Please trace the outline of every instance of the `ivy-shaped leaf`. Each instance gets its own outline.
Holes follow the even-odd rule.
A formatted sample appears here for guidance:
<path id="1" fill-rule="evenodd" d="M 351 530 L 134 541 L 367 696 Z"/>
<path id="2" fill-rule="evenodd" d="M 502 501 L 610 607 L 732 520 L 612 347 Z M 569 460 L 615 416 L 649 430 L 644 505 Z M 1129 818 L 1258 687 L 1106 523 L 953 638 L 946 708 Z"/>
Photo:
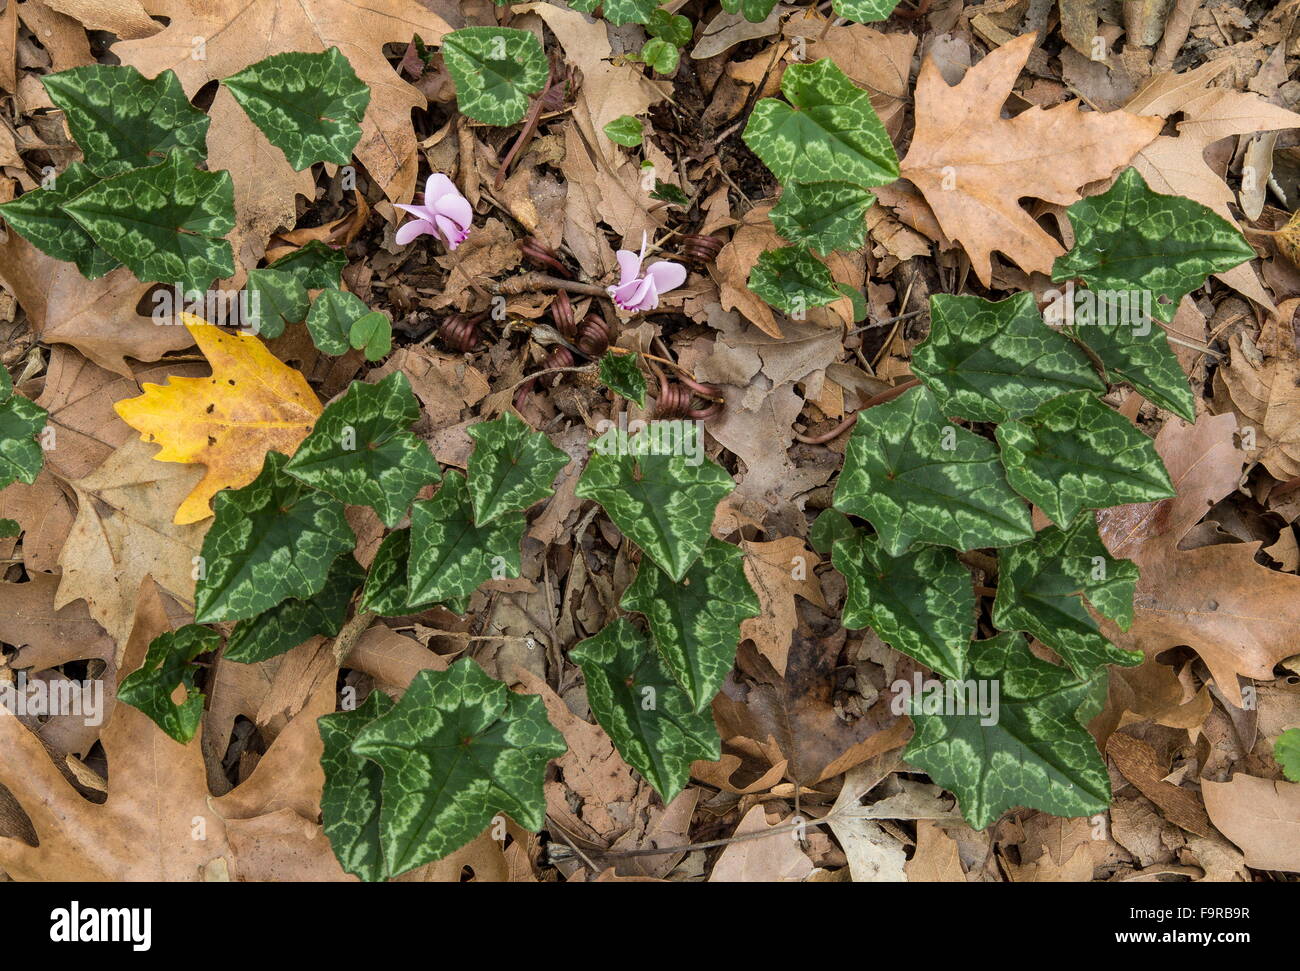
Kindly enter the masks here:
<path id="1" fill-rule="evenodd" d="M 1029 510 L 1011 488 L 992 443 L 946 420 L 931 393 L 923 388 L 913 388 L 892 401 L 861 412 L 849 441 L 834 500 L 836 510 L 866 519 L 876 528 L 884 552 L 897 557 L 918 542 L 964 550 L 1012 545 L 1033 536 Z"/>
<path id="2" fill-rule="evenodd" d="M 393 710 L 360 729 L 351 751 L 379 764 L 383 772 L 379 829 L 386 869 L 394 876 L 447 855 L 479 834 L 498 812 L 504 812 L 526 829 L 539 830 L 545 823 L 546 805 L 543 784 L 547 763 L 568 751 L 561 734 L 549 723 L 541 697 L 513 693 L 502 683 L 489 678 L 473 660 L 463 657 L 444 672 L 420 671 Z"/>
<path id="3" fill-rule="evenodd" d="M 437 605 L 439 601 L 420 603 L 410 603 L 408 580 L 411 533 L 409 528 L 390 532 L 384 539 L 375 555 L 366 579 L 358 609 L 362 611 L 370 611 L 385 617 L 399 617 L 420 613 Z M 467 611 L 468 596 L 443 601 L 454 613 L 463 614 Z"/>
<path id="4" fill-rule="evenodd" d="M 845 182 L 822 182 L 818 183 L 794 183 L 784 187 L 777 205 L 770 211 L 770 219 L 777 233 L 793 244 L 810 247 L 823 257 L 836 250 L 853 250 L 863 247 L 866 233 L 865 214 L 875 200 L 875 196 L 865 188 Z"/>
<path id="5" fill-rule="evenodd" d="M 337 356 L 345 354 L 351 348 L 350 339 L 353 324 L 371 312 L 366 304 L 353 293 L 335 289 L 326 289 L 315 298 L 306 317 L 306 325 L 316 347 L 325 354 Z"/>
<path id="6" fill-rule="evenodd" d="M 117 689 L 117 699 L 143 712 L 169 736 L 181 744 L 187 744 L 193 739 L 201 720 L 206 696 L 195 687 L 196 666 L 192 663 L 199 655 L 215 651 L 222 640 L 215 630 L 195 624 L 189 624 L 177 630 L 164 633 L 151 641 L 142 667 L 124 678 Z M 183 684 L 186 695 L 184 702 L 177 704 L 172 701 L 172 694 Z"/>
<path id="7" fill-rule="evenodd" d="M 367 882 L 379 882 L 387 877 L 380 837 L 380 817 L 383 771 L 378 764 L 352 752 L 351 747 L 363 729 L 392 711 L 394 704 L 381 690 L 373 690 L 364 702 L 354 710 L 321 716 L 317 719 L 323 747 L 320 763 L 325 777 L 320 802 L 323 829 L 343 870 Z"/>
<path id="8" fill-rule="evenodd" d="M 1194 402 L 1186 374 L 1170 346 L 1164 328 L 1143 314 L 1138 320 L 1121 299 L 1109 300 L 1094 291 L 1080 290 L 1073 310 L 1069 335 L 1089 349 L 1105 369 L 1107 379 L 1113 382 L 1126 381 L 1151 402 L 1174 413 L 1190 423 L 1195 419 Z M 1127 291 L 1114 296 L 1125 298 Z"/>
<path id="9" fill-rule="evenodd" d="M 0 518 L 0 538 L 9 538 L 18 537 L 22 532 L 22 527 L 17 521 L 5 518 Z"/>
<path id="10" fill-rule="evenodd" d="M 129 268 L 141 282 L 175 283 L 185 290 L 205 291 L 214 278 L 230 277 L 235 272 L 231 244 L 223 238 L 235 226 L 233 184 L 228 172 L 204 172 L 175 154 L 156 166 L 129 171 L 92 185 L 63 207 L 100 247 Z"/>
<path id="11" fill-rule="evenodd" d="M 325 408 L 313 429 L 284 468 L 286 472 L 310 486 L 323 491 L 349 505 L 370 505 L 390 529 L 402 519 L 419 489 L 440 480 L 440 467 L 424 442 L 409 431 L 421 412 L 405 373 L 396 371 L 376 384 L 354 381 L 343 396 Z"/>
<path id="12" fill-rule="evenodd" d="M 1100 670 L 1085 678 L 1032 656 L 1021 634 L 1005 633 L 970 645 L 971 678 L 955 692 L 968 700 L 982 682 L 987 691 L 998 690 L 992 723 L 985 725 L 979 711 L 953 715 L 926 709 L 928 699 L 944 700 L 934 693 L 911 699 L 911 715 L 917 731 L 904 753 L 905 761 L 924 770 L 934 782 L 957 795 L 963 816 L 974 829 L 984 829 L 1008 809 L 1025 805 L 1057 816 L 1078 817 L 1105 811 L 1111 799 L 1107 768 L 1084 724 L 1101 709 L 1106 693 L 1106 671 Z"/>
<path id="13" fill-rule="evenodd" d="M 1011 487 L 1038 506 L 1058 525 L 1072 523 L 1080 510 L 1104 508 L 1122 504 L 1154 501 L 1175 495 L 1167 473 L 1151 439 L 1089 392 L 1075 392 L 1049 400 L 1021 420 L 1000 424 L 995 430 Z"/>
<path id="14" fill-rule="evenodd" d="M 664 39 L 652 38 L 645 43 L 640 54 L 640 59 L 658 73 L 667 76 L 673 74 L 679 65 L 680 57 L 680 49 Z"/>
<path id="15" fill-rule="evenodd" d="M 361 123 L 371 98 L 370 88 L 360 80 L 348 60 L 336 46 L 319 53 L 280 53 L 267 57 L 222 80 L 250 119 L 283 154 L 297 172 L 319 161 L 347 165 L 361 136 Z"/>
<path id="16" fill-rule="evenodd" d="M 279 337 L 287 324 L 302 322 L 307 315 L 310 303 L 308 293 L 298 277 L 293 273 L 268 267 L 248 271 L 246 284 L 248 325 L 255 335 L 268 339 Z"/>
<path id="17" fill-rule="evenodd" d="M 869 94 L 854 84 L 828 57 L 809 64 L 792 63 L 783 74 L 781 89 L 790 104 L 768 97 L 757 102 L 742 138 L 785 187 L 793 183 L 838 181 L 864 187 L 887 185 L 899 178 L 898 161 L 890 137 L 871 106 Z"/>
<path id="18" fill-rule="evenodd" d="M 822 554 L 833 553 L 834 544 L 841 539 L 855 539 L 859 531 L 842 512 L 832 507 L 822 510 L 809 529 L 809 543 L 814 550 Z"/>
<path id="19" fill-rule="evenodd" d="M 340 287 L 341 273 L 348 263 L 347 254 L 341 249 L 332 247 L 318 240 L 311 241 L 271 263 L 267 269 L 290 273 L 308 290 L 321 290 Z"/>
<path id="20" fill-rule="evenodd" d="M 7 371 L 0 365 L 0 489 L 18 480 L 29 485 L 35 482 L 43 462 L 43 451 L 35 438 L 47 424 L 48 413 L 29 399 L 13 392 L 12 381 Z"/>
<path id="21" fill-rule="evenodd" d="M 600 7 L 605 20 L 614 25 L 619 26 L 631 23 L 645 24 L 649 22 L 660 0 L 575 0 L 570 5 L 573 9 L 590 14 Z"/>
<path id="22" fill-rule="evenodd" d="M 935 394 L 944 413 L 976 421 L 998 422 L 1028 414 L 1045 401 L 1067 391 L 1082 390 L 1102 392 L 1106 389 L 1086 356 L 1076 345 L 1044 323 L 1031 293 L 1022 293 L 995 303 L 974 296 L 932 295 L 930 336 L 913 350 L 912 372 Z"/>
<path id="23" fill-rule="evenodd" d="M 314 636 L 335 637 L 342 628 L 353 596 L 365 578 L 365 573 L 351 554 L 345 554 L 335 561 L 320 592 L 307 599 L 287 599 L 254 618 L 240 621 L 229 636 L 223 658 L 240 663 L 257 663 L 285 653 Z"/>
<path id="24" fill-rule="evenodd" d="M 664 8 L 660 7 L 653 10 L 646 24 L 646 32 L 654 37 L 663 39 L 678 48 L 683 48 L 691 41 L 694 29 L 690 19 L 680 14 L 671 14 Z"/>
<path id="25" fill-rule="evenodd" d="M 1134 665 L 1142 662 L 1142 653 L 1121 650 L 1106 639 L 1085 607 L 1083 598 L 1126 631 L 1133 620 L 1133 599 L 1139 568 L 1131 560 L 1114 560 L 1101 542 L 1093 513 L 1082 513 L 1067 530 L 1052 526 L 1040 531 L 1031 541 L 1000 551 L 997 593 L 993 613 L 994 623 L 1002 630 L 1027 632 L 1054 650 L 1077 675 L 1086 676 L 1104 664 Z"/>
<path id="26" fill-rule="evenodd" d="M 729 13 L 739 13 L 748 21 L 752 23 L 762 23 L 768 19 L 778 0 L 721 0 L 723 9 Z"/>
<path id="27" fill-rule="evenodd" d="M 637 436 L 615 426 L 591 443 L 592 453 L 575 489 L 577 496 L 598 501 L 615 525 L 675 580 L 680 581 L 708 542 L 716 505 L 736 487 L 727 471 L 704 457 L 702 431 L 694 422 L 654 422 Z"/>
<path id="28" fill-rule="evenodd" d="M 751 270 L 747 283 L 749 289 L 770 305 L 788 314 L 800 316 L 809 309 L 828 304 L 840 299 L 841 295 L 828 267 L 802 247 L 789 246 L 763 252 Z"/>
<path id="29" fill-rule="evenodd" d="M 832 0 L 832 8 L 837 16 L 861 23 L 871 23 L 888 19 L 898 4 L 898 0 Z"/>
<path id="30" fill-rule="evenodd" d="M 740 622 L 760 613 L 759 601 L 744 575 L 742 551 L 729 544 L 710 538 L 701 555 L 679 582 L 651 562 L 642 562 L 636 577 L 623 596 L 621 607 L 644 614 L 665 666 L 685 692 L 696 712 L 706 710 L 733 666 L 740 637 Z"/>
<path id="31" fill-rule="evenodd" d="M 586 684 L 587 697 L 593 713 L 626 762 L 650 782 L 666 804 L 686 787 L 693 760 L 717 761 L 721 755 L 721 742 L 711 713 L 696 713 L 690 700 L 670 676 L 645 635 L 621 617 L 568 652 L 571 659 L 581 666 Z"/>
<path id="32" fill-rule="evenodd" d="M 538 93 L 546 84 L 550 67 L 538 38 L 528 30 L 494 27 L 469 27 L 448 33 L 443 39 L 444 60 L 455 84 L 458 106 L 462 113 L 480 122 L 500 126 L 510 126 L 521 120 L 527 109 L 530 95 Z M 654 0 L 646 0 L 653 8 Z"/>
<path id="33" fill-rule="evenodd" d="M 448 473 L 435 497 L 413 504 L 409 564 L 409 602 L 423 604 L 469 596 L 485 579 L 519 577 L 521 565 L 520 547 L 526 522 L 521 513 L 506 516 L 484 526 L 475 525 L 465 478 L 458 473 Z"/>
<path id="34" fill-rule="evenodd" d="M 633 354 L 616 354 L 608 350 L 601 359 L 599 373 L 600 380 L 604 385 L 623 397 L 636 403 L 639 407 L 644 408 L 647 389 L 645 378 L 637 363 L 637 356 Z"/>
<path id="35" fill-rule="evenodd" d="M 1287 779 L 1294 783 L 1300 783 L 1300 728 L 1291 728 L 1282 732 L 1278 737 L 1274 747 L 1273 755 L 1274 759 L 1282 769 Z"/>
<path id="36" fill-rule="evenodd" d="M 642 122 L 631 115 L 624 115 L 615 119 L 604 126 L 603 131 L 610 140 L 625 147 L 636 147 L 642 144 L 644 137 L 644 132 Z"/>
<path id="37" fill-rule="evenodd" d="M 100 247 L 63 208 L 66 203 L 100 180 L 81 162 L 73 162 L 45 188 L 27 192 L 19 198 L 0 205 L 0 213 L 12 228 L 48 256 L 67 262 L 74 262 L 83 276 L 92 281 L 122 264 Z"/>
<path id="38" fill-rule="evenodd" d="M 1075 233 L 1075 247 L 1055 261 L 1051 277 L 1057 282 L 1080 277 L 1093 291 L 1142 291 L 1151 294 L 1151 315 L 1166 323 L 1172 321 L 1182 297 L 1204 284 L 1209 274 L 1225 272 L 1256 256 L 1255 251 L 1232 225 L 1203 204 L 1186 198 L 1153 193 L 1135 167 L 1125 169 L 1106 193 L 1081 199 L 1066 210 Z"/>
<path id="39" fill-rule="evenodd" d="M 48 75 L 41 79 L 51 99 L 61 110 L 90 171 L 103 178 L 159 163 L 170 153 L 183 160 L 197 163 L 207 160 L 206 134 L 211 119 L 190 103 L 175 73 L 168 69 L 150 81 L 133 67 L 91 64 Z"/>
<path id="40" fill-rule="evenodd" d="M 362 350 L 367 361 L 378 361 L 387 355 L 391 349 L 391 322 L 386 315 L 378 311 L 371 311 L 351 324 L 349 331 L 349 343 L 352 348 Z"/>
<path id="41" fill-rule="evenodd" d="M 552 443 L 546 435 L 533 429 L 512 412 L 505 412 L 497 419 L 472 425 L 466 430 L 476 444 L 468 462 L 468 485 L 472 500 L 475 524 L 483 526 L 511 513 L 524 511 L 553 492 L 552 487 L 555 477 L 570 461 L 569 457 Z"/>
<path id="42" fill-rule="evenodd" d="M 950 550 L 929 546 L 894 558 L 886 554 L 875 539 L 860 531 L 854 538 L 841 538 L 833 544 L 832 563 L 846 579 L 847 593 L 843 613 L 843 626 L 849 629 L 872 628 L 888 645 L 947 677 L 961 678 L 967 669 L 967 649 L 975 628 L 975 602 L 970 573 Z"/>
<path id="43" fill-rule="evenodd" d="M 204 538 L 201 556 L 203 569 L 195 589 L 196 620 L 201 623 L 250 619 L 289 598 L 308 599 L 320 592 L 337 557 L 356 546 L 356 537 L 345 518 L 343 504 L 329 495 L 309 488 L 285 472 L 287 457 L 273 450 L 266 455 L 262 471 L 252 483 L 240 489 L 220 491 L 214 499 L 215 520 Z"/>

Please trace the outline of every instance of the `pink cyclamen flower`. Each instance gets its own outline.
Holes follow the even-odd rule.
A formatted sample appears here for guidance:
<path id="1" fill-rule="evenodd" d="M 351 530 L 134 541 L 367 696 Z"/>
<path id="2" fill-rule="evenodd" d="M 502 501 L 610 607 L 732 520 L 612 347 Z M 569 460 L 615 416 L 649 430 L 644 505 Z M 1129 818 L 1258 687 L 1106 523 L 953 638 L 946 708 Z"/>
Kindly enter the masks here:
<path id="1" fill-rule="evenodd" d="M 608 287 L 607 291 L 619 309 L 626 311 L 639 311 L 654 310 L 659 305 L 659 296 L 681 285 L 687 277 L 687 269 L 678 263 L 667 261 L 656 262 L 641 272 L 648 238 L 643 232 L 643 243 L 639 254 L 626 250 L 619 250 L 616 255 L 620 270 L 620 281 L 618 285 Z"/>
<path id="2" fill-rule="evenodd" d="M 396 232 L 396 242 L 400 245 L 405 245 L 421 235 L 432 235 L 442 240 L 452 251 L 468 237 L 472 224 L 473 211 L 469 202 L 465 199 L 446 175 L 439 173 L 429 175 L 425 188 L 423 205 L 396 205 L 416 218 L 404 223 Z"/>

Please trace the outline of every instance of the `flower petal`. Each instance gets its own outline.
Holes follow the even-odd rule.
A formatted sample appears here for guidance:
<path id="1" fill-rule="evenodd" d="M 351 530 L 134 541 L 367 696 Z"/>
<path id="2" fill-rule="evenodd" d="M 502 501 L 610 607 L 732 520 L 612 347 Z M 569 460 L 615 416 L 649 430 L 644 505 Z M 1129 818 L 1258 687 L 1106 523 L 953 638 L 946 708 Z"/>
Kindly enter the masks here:
<path id="1" fill-rule="evenodd" d="M 405 245 L 421 235 L 437 235 L 433 224 L 423 219 L 414 219 L 405 223 L 396 231 L 395 240 L 398 245 Z"/>
<path id="2" fill-rule="evenodd" d="M 636 253 L 626 250 L 619 250 L 616 254 L 616 259 L 620 268 L 620 277 L 619 286 L 621 287 L 631 282 L 640 275 L 641 258 Z"/>
<path id="3" fill-rule="evenodd" d="M 432 207 L 437 215 L 445 217 L 452 221 L 462 230 L 468 230 L 472 224 L 473 212 L 471 204 L 457 192 L 454 196 L 450 195 L 441 197 Z"/>
<path id="4" fill-rule="evenodd" d="M 645 272 L 646 276 L 654 280 L 657 293 L 665 293 L 682 285 L 687 277 L 687 270 L 683 265 L 670 261 L 660 261 L 647 268 Z"/>
<path id="5" fill-rule="evenodd" d="M 450 194 L 460 195 L 453 182 L 444 173 L 432 173 L 427 180 L 425 188 L 425 205 L 432 207 L 436 201 Z"/>

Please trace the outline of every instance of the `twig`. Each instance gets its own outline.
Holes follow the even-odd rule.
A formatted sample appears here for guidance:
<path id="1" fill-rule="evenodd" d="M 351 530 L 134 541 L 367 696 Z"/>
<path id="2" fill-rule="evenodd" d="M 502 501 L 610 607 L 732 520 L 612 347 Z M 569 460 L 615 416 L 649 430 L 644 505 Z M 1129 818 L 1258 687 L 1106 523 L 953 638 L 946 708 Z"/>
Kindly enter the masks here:
<path id="1" fill-rule="evenodd" d="M 354 616 L 342 629 L 332 643 L 331 650 L 336 666 L 341 666 L 357 642 L 377 616 L 373 611 L 361 611 Z"/>
<path id="2" fill-rule="evenodd" d="M 714 840 L 659 849 L 645 849 L 621 851 L 602 851 L 599 855 L 619 858 L 672 855 L 699 850 L 710 849 L 796 831 L 809 827 L 826 825 L 834 821 L 839 821 L 839 817 L 829 815 L 820 819 L 810 819 L 800 823 L 786 824 L 762 831 Z"/>
<path id="3" fill-rule="evenodd" d="M 494 393 L 504 394 L 512 392 L 524 384 L 546 375 L 564 373 L 591 373 L 597 371 L 598 365 L 594 363 L 584 365 L 544 369 L 530 374 L 506 388 L 494 390 Z"/>
<path id="4" fill-rule="evenodd" d="M 598 285 L 568 280 L 538 271 L 529 271 L 502 281 L 490 284 L 492 294 L 514 296 L 541 291 L 559 289 L 582 295 L 608 297 L 607 289 Z"/>
<path id="5" fill-rule="evenodd" d="M 814 445 L 825 444 L 831 441 L 853 426 L 862 411 L 897 398 L 906 391 L 920 384 L 918 379 L 913 378 L 897 386 L 874 395 L 861 405 L 858 411 L 842 420 L 835 428 L 828 432 L 818 436 L 806 436 L 796 432 L 794 438 L 802 443 Z"/>

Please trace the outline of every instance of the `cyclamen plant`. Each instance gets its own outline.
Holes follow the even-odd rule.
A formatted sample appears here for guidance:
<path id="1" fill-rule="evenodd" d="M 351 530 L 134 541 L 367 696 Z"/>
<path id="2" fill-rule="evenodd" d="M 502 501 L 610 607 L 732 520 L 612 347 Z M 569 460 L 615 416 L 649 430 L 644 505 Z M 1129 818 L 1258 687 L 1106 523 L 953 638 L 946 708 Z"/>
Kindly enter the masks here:
<path id="1" fill-rule="evenodd" d="M 1076 244 L 1054 266 L 1054 282 L 1082 285 L 1052 328 L 1027 293 L 995 303 L 969 296 L 934 295 L 929 336 L 914 352 L 915 388 L 858 416 L 829 509 L 812 524 L 811 542 L 845 578 L 844 626 L 866 628 L 944 681 L 908 701 L 917 731 L 904 757 L 956 795 L 966 820 L 980 829 L 1016 805 L 1076 816 L 1108 806 L 1109 776 L 1085 724 L 1101 708 L 1108 665 L 1140 661 L 1105 638 L 1098 615 L 1124 630 L 1132 622 L 1136 565 L 1110 556 L 1096 529 L 1096 509 L 1171 496 L 1171 482 L 1149 438 L 1101 401 L 1116 380 L 1189 421 L 1195 404 L 1162 328 L 1133 317 L 1128 292 L 1151 298 L 1152 316 L 1168 323 L 1183 296 L 1254 253 L 1230 224 L 1196 202 L 1154 194 L 1131 168 L 1107 192 L 1069 207 Z M 398 370 L 377 383 L 355 382 L 324 410 L 292 456 L 269 451 L 254 482 L 218 493 L 195 590 L 195 622 L 155 639 L 141 668 L 122 679 L 118 698 L 141 709 L 177 741 L 193 739 L 202 718 L 197 659 L 223 648 L 227 660 L 251 664 L 283 654 L 313 636 L 333 637 L 337 661 L 374 618 L 412 616 L 437 605 L 462 614 L 484 582 L 521 576 L 526 512 L 549 498 L 570 457 L 510 412 L 468 429 L 475 444 L 464 473 L 443 469 L 411 428 L 421 411 L 406 377 Z M 717 505 L 736 487 L 729 472 L 704 456 L 703 428 L 687 421 L 650 440 L 615 429 L 594 442 L 574 492 L 595 502 L 642 556 L 609 624 L 568 651 L 583 673 L 593 714 L 623 756 L 668 802 L 687 785 L 693 760 L 718 760 L 722 745 L 709 708 L 734 664 L 742 622 L 760 612 L 738 548 L 711 533 Z M 515 694 L 466 657 L 442 671 L 422 671 L 396 703 L 377 689 L 357 708 L 322 717 L 323 825 L 343 869 L 367 880 L 387 879 L 449 854 L 505 813 L 527 829 L 546 825 L 545 767 L 566 750 L 539 697 Z M 234 269 L 226 234 L 234 223 L 229 176 L 202 170 L 208 118 L 189 104 L 171 72 L 149 81 L 129 68 L 79 68 L 45 79 L 87 156 L 46 187 L 0 207 L 10 225 L 40 249 L 94 277 L 123 264 L 139 277 L 201 289 Z M 897 157 L 866 96 L 831 60 L 789 67 L 778 99 L 759 102 L 744 137 L 784 185 L 772 224 L 792 245 L 762 255 L 750 278 L 753 291 L 789 313 L 844 297 L 816 255 L 863 245 L 871 189 L 897 178 Z M 349 160 L 368 95 L 339 52 L 275 56 L 226 80 L 232 94 L 294 166 Z M 260 332 L 271 337 L 301 321 L 321 351 L 382 357 L 391 346 L 385 318 L 339 287 L 344 255 L 315 243 L 248 274 Z M 475 27 L 447 35 L 443 51 L 464 113 L 487 123 L 514 124 L 549 75 L 544 53 L 531 32 Z M 0 373 L 0 481 L 33 481 L 41 459 L 34 438 L 45 417 Z M 433 174 L 397 241 L 434 234 L 453 250 L 471 229 L 472 210 L 445 176 Z M 667 260 L 643 268 L 642 252 L 621 251 L 611 298 L 625 312 L 655 309 L 660 295 L 685 281 L 685 269 Z M 992 635 L 976 639 L 976 594 L 963 552 L 997 563 Z M 368 506 L 388 530 L 367 570 L 357 559 L 346 507 Z M 607 0 L 602 9 L 613 23 L 652 22 L 653 0 Z M 600 369 L 608 385 L 644 402 L 644 380 L 607 356 Z M 888 15 L 892 2 L 834 0 L 836 14 L 865 21 Z M 978 696 L 980 684 L 997 685 L 997 712 L 957 710 L 946 701 Z M 285 72 L 307 77 L 308 111 L 285 111 Z M 723 0 L 752 21 L 770 15 L 770 0 Z M 86 92 L 107 84 L 131 95 L 103 103 Z M 1058 665 L 1032 654 L 1026 634 L 1057 654 Z M 1053 522 L 1036 533 L 1030 503 Z M 213 624 L 234 624 L 222 646 Z M 129 126 L 113 111 L 135 105 Z"/>

